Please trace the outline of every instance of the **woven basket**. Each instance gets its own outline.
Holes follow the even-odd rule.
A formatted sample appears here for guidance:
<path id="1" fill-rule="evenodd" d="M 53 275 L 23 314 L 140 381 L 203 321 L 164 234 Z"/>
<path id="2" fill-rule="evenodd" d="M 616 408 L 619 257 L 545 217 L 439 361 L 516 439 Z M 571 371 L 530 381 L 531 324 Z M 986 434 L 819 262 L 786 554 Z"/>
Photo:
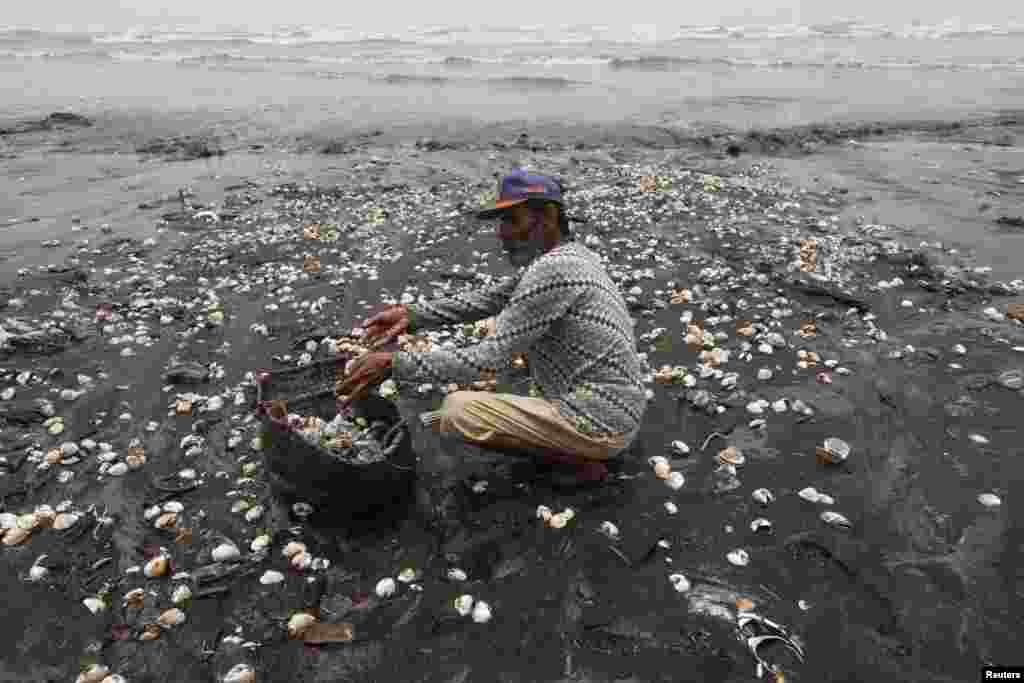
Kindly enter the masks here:
<path id="1" fill-rule="evenodd" d="M 335 384 L 349 357 L 342 356 L 335 359 L 316 362 L 305 367 L 259 373 L 256 385 L 251 391 L 254 407 L 261 420 L 262 455 L 274 492 L 292 502 L 304 501 L 313 505 L 316 519 L 342 525 L 378 522 L 389 518 L 411 502 L 414 494 L 416 460 L 408 428 L 394 404 L 378 396 L 371 396 L 353 404 L 353 413 L 371 423 L 381 423 L 374 433 L 389 455 L 384 461 L 364 463 L 307 441 L 292 429 L 273 407 L 275 401 L 286 401 L 288 413 L 319 417 L 329 421 L 337 414 Z"/>

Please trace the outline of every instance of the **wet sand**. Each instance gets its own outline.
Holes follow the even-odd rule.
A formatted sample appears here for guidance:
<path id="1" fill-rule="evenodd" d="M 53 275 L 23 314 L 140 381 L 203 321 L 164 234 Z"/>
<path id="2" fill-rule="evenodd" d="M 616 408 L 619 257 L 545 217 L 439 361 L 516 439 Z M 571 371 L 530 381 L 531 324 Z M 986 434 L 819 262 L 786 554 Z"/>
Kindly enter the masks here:
<path id="1" fill-rule="evenodd" d="M 3 441 L 2 511 L 20 514 L 66 501 L 86 515 L 67 533 L 44 528 L 1 552 L 4 605 L 19 630 L 0 665 L 4 680 L 74 680 L 83 663 L 100 662 L 131 681 L 219 681 L 232 666 L 247 661 L 261 680 L 561 681 L 752 680 L 755 662 L 736 632 L 737 599 L 793 631 L 808 652 L 802 665 L 775 653 L 789 680 L 975 680 L 981 665 L 1015 663 L 1022 589 L 1017 424 L 1022 391 L 1005 372 L 1023 366 L 1024 328 L 1013 319 L 993 320 L 984 310 L 1024 301 L 1009 269 L 977 274 L 962 253 L 920 246 L 921 230 L 854 219 L 870 205 L 858 191 L 821 180 L 832 136 L 803 131 L 774 158 L 728 149 L 743 138 L 678 139 L 657 130 L 581 131 L 494 129 L 469 140 L 422 131 L 373 135 L 371 131 L 256 143 L 217 138 L 227 155 L 190 162 L 138 156 L 133 150 L 147 141 L 118 138 L 114 121 L 92 127 L 7 136 L 8 163 L 38 184 L 4 233 L 3 328 L 17 336 L 3 352 Z M 494 237 L 465 215 L 515 161 L 568 178 L 579 238 L 604 254 L 630 302 L 652 373 L 664 365 L 689 367 L 695 386 L 655 382 L 643 432 L 610 486 L 590 492 L 556 492 L 531 464 L 447 442 L 416 427 L 421 483 L 417 504 L 395 533 L 342 538 L 304 524 L 271 496 L 251 440 L 258 432 L 248 404 L 235 405 L 250 370 L 295 366 L 298 340 L 345 332 L 386 298 L 458 291 L 505 272 Z M 72 463 L 38 467 L 49 449 L 88 438 L 109 444 L 120 460 L 137 437 L 147 462 L 121 476 L 100 476 L 99 448 Z M 318 608 L 321 620 L 354 624 L 355 642 L 314 647 L 288 640 L 285 626 L 292 613 Z M 87 186 L 57 183 L 46 153 L 70 138 L 84 170 L 102 153 L 112 166 Z M 738 377 L 700 376 L 699 351 L 685 344 L 685 310 L 733 354 L 718 370 Z M 182 584 L 192 586 L 186 622 L 145 643 L 136 639 Z M 1019 126 L 991 122 L 968 131 L 893 131 L 888 145 L 953 135 L 1019 140 Z M 179 360 L 222 365 L 223 377 L 195 387 L 164 387 L 163 372 Z M 326 571 L 290 571 L 280 549 L 293 537 L 332 562 Z M 211 584 L 199 580 L 213 547 L 227 538 L 238 545 L 246 561 L 203 571 L 227 574 Z M 738 487 L 724 492 L 714 456 L 728 444 L 744 452 Z M 485 625 L 456 615 L 451 601 L 463 593 L 491 603 L 495 618 Z M 814 448 L 833 435 L 851 443 L 852 455 L 841 467 L 818 463 Z M 1010 211 L 1022 190 L 1011 159 L 1002 163 L 997 211 Z M 393 598 L 377 599 L 373 586 L 407 567 L 420 571 L 419 591 L 402 584 Z M 126 573 L 166 547 L 178 580 Z M 173 499 L 185 504 L 175 529 L 156 530 L 143 512 Z M 443 397 L 404 386 L 398 403 L 409 416 L 438 405 Z M 687 482 L 675 492 L 654 476 L 648 457 L 665 454 Z M 578 513 L 565 529 L 549 529 L 534 515 L 539 504 Z M 817 279 L 793 266 L 805 241 L 817 242 Z M 50 435 L 36 401 L 46 397 L 64 420 L 64 433 Z M 336 226 L 337 243 L 304 239 L 304 226 Z M 230 508 L 241 497 L 267 509 L 252 523 Z M 795 494 L 809 485 L 835 498 L 833 506 L 809 503 Z M 123 595 L 139 586 L 147 589 L 144 609 L 122 608 Z M 853 522 L 849 531 L 825 525 L 819 514 L 831 508 Z M 786 412 L 749 412 L 756 399 L 789 401 Z M 175 396 L 196 393 L 194 414 L 176 415 Z M 248 552 L 251 541 L 264 532 L 275 540 L 265 556 Z M 191 432 L 206 437 L 201 452 L 186 455 L 181 440 Z M 282 584 L 263 586 L 257 580 L 267 568 L 286 573 Z M 749 551 L 749 566 L 733 566 L 725 557 L 737 547 Z M 110 607 L 92 615 L 81 600 L 98 594 Z M 47 577 L 29 582 L 29 568 L 43 554 Z M 670 289 L 691 289 L 692 303 L 671 304 Z M 762 486 L 776 496 L 764 509 L 750 498 Z M 692 589 L 678 594 L 667 577 L 686 574 Z M 798 367 L 800 349 L 820 354 L 814 367 Z M 306 254 L 320 258 L 320 274 L 303 274 Z M 616 542 L 596 531 L 603 520 L 618 525 Z M 320 316 L 292 306 L 325 298 Z M 225 397 L 223 409 L 200 412 L 213 394 Z M 750 531 L 759 516 L 772 521 L 771 533 Z M 808 339 L 793 334 L 811 319 L 817 333 Z M 686 457 L 668 451 L 673 439 L 689 444 Z M 989 491 L 1003 504 L 989 509 L 977 501 Z M 469 574 L 461 584 L 445 578 L 453 566 Z M 79 199 L 43 210 L 53 195 Z M 754 321 L 755 336 L 743 337 L 741 321 Z M 60 397 L 62 389 L 85 390 L 71 402 Z M 31 338 L 43 319 L 59 325 Z M 260 321 L 269 326 L 269 339 L 251 331 Z M 333 140 L 338 154 L 316 153 Z M 812 413 L 791 409 L 799 398 Z"/>

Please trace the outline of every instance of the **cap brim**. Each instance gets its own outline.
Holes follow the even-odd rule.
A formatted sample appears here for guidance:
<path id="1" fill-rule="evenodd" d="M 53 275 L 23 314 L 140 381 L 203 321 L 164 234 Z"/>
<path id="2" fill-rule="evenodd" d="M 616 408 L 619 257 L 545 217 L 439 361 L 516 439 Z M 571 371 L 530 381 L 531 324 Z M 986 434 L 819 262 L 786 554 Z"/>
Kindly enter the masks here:
<path id="1" fill-rule="evenodd" d="M 506 200 L 496 201 L 495 206 L 477 212 L 476 217 L 479 219 L 490 219 L 497 218 L 503 215 L 508 208 L 527 202 L 529 199 Z"/>

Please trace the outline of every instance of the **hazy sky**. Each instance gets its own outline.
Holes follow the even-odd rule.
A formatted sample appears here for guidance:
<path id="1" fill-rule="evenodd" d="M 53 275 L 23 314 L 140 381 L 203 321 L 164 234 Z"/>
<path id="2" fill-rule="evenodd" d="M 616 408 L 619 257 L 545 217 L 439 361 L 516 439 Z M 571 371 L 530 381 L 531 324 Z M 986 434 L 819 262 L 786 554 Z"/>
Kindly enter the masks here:
<path id="1" fill-rule="evenodd" d="M 349 24 L 371 28 L 402 27 L 408 25 L 482 23 L 516 24 L 621 23 L 664 25 L 730 23 L 818 23 L 840 18 L 858 18 L 869 22 L 900 26 L 916 19 L 932 24 L 956 17 L 966 23 L 1002 23 L 1024 20 L 1020 0 L 855 0 L 715 0 L 703 2 L 684 2 L 680 0 L 587 0 L 529 1 L 516 5 L 508 0 L 376 0 L 355 3 L 342 0 L 1 0 L 0 24 L 51 28 L 61 25 L 83 30 L 90 25 L 117 30 L 140 24 L 171 23 L 201 24 L 209 27 L 230 24 L 259 29 L 275 24 Z"/>

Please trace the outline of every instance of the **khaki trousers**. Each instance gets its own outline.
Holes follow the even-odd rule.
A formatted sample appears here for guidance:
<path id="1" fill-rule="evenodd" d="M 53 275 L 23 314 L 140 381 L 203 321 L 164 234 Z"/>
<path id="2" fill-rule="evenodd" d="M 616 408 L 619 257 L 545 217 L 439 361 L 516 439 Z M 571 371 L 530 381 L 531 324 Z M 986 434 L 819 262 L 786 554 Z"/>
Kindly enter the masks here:
<path id="1" fill-rule="evenodd" d="M 592 460 L 606 460 L 624 451 L 628 444 L 626 434 L 607 437 L 594 437 L 581 433 L 546 400 L 510 394 L 470 391 L 456 391 L 446 397 L 440 409 L 424 415 L 426 422 L 442 434 L 457 435 L 473 443 L 498 449 L 514 449 L 541 455 L 548 453 L 569 454 Z"/>

